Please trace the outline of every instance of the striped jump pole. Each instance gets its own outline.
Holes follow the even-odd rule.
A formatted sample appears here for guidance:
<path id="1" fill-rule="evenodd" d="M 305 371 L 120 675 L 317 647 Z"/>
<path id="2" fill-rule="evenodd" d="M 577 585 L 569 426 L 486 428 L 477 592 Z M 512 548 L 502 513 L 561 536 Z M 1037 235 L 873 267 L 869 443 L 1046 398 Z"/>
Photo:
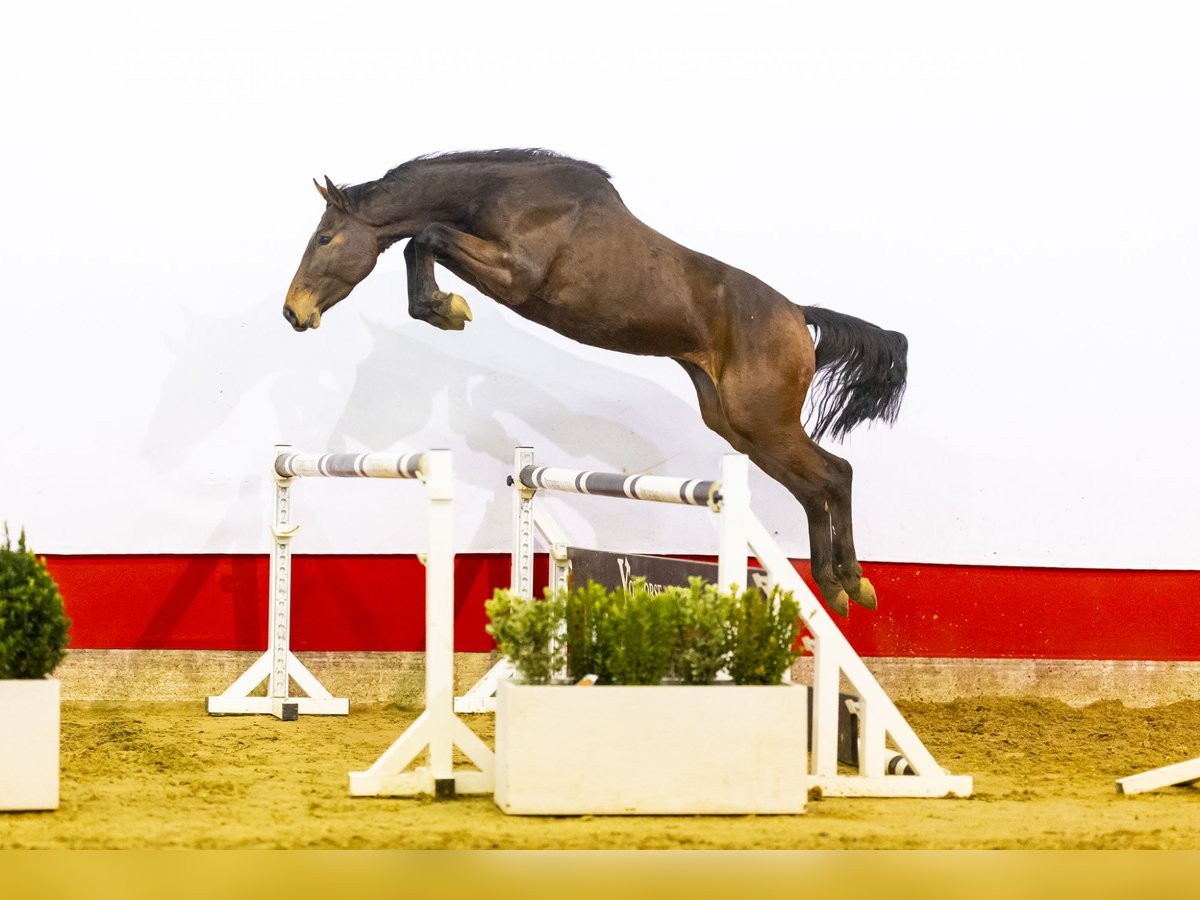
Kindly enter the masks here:
<path id="1" fill-rule="evenodd" d="M 645 474 L 624 475 L 620 474 L 577 470 L 528 464 L 521 467 L 516 476 L 525 488 L 552 490 L 571 493 L 700 506 L 716 507 L 720 502 L 718 481 L 694 479 L 683 479 Z"/>
<path id="2" fill-rule="evenodd" d="M 533 448 L 519 447 L 516 452 L 513 486 L 518 488 L 514 502 L 515 543 L 512 588 L 523 596 L 532 596 L 532 567 L 534 547 L 533 495 L 542 490 L 709 508 L 719 514 L 718 581 L 723 589 L 747 584 L 746 528 L 749 511 L 748 458 L 741 454 L 727 454 L 721 460 L 721 476 L 719 480 L 689 479 L 647 474 L 621 474 L 533 465 Z M 565 588 L 565 539 L 561 553 L 557 553 L 553 536 L 546 535 L 551 544 L 553 584 Z"/>
<path id="3" fill-rule="evenodd" d="M 409 453 L 400 455 L 380 453 L 363 453 L 359 454 L 341 453 L 319 455 L 294 453 L 285 445 L 278 445 L 273 469 L 278 479 L 288 479 L 296 477 L 338 477 L 399 478 L 414 479 L 420 477 L 424 453 Z"/>

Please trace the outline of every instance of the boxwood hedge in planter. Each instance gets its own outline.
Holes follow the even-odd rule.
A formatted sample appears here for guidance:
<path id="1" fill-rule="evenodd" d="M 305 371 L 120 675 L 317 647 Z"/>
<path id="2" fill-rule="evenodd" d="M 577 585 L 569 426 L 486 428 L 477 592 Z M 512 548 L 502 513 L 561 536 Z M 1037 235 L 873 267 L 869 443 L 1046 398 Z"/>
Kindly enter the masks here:
<path id="1" fill-rule="evenodd" d="M 27 549 L 23 532 L 14 548 L 6 525 L 0 552 L 0 810 L 45 810 L 57 808 L 59 802 L 60 682 L 49 677 L 65 656 L 69 626 L 59 591 L 46 569 L 45 564 Z"/>
<path id="2" fill-rule="evenodd" d="M 540 815 L 619 814 L 755 814 L 803 812 L 807 790 L 805 690 L 779 683 L 795 657 L 799 609 L 791 594 L 779 591 L 723 592 L 696 579 L 687 587 L 653 591 L 638 579 L 626 590 L 609 591 L 590 582 L 565 596 L 534 600 L 499 592 L 488 605 L 492 631 L 520 677 L 498 684 L 496 713 L 496 803 L 506 813 Z M 549 683 L 564 660 L 570 684 L 594 674 L 600 687 L 571 690 Z M 721 670 L 729 672 L 736 685 L 711 685 Z"/>
<path id="3" fill-rule="evenodd" d="M 69 621 L 64 612 L 62 598 L 44 563 L 27 549 L 24 530 L 14 548 L 8 529 L 5 525 L 4 542 L 0 547 L 0 679 L 39 679 L 51 674 L 65 656 L 68 639 Z"/>
<path id="4" fill-rule="evenodd" d="M 487 628 L 526 684 L 548 684 L 565 664 L 568 682 L 574 683 L 587 675 L 596 676 L 597 684 L 648 685 L 668 679 L 686 684 L 709 684 L 725 669 L 736 684 L 778 684 L 798 654 L 799 607 L 791 593 L 774 587 L 768 594 L 754 587 L 730 595 L 694 577 L 687 588 L 673 587 L 655 592 L 639 577 L 626 589 L 608 590 L 592 581 L 566 595 L 555 595 L 547 589 L 545 600 L 523 598 L 499 589 L 485 607 L 491 621 Z"/>
<path id="5" fill-rule="evenodd" d="M 553 595 L 547 588 L 545 599 L 540 601 L 523 597 L 506 590 L 497 590 L 491 599 L 484 604 L 490 621 L 485 630 L 495 639 L 500 650 L 513 664 L 525 682 L 531 684 L 548 684 L 564 663 L 564 653 L 561 642 L 557 638 L 563 621 L 564 599 Z"/>

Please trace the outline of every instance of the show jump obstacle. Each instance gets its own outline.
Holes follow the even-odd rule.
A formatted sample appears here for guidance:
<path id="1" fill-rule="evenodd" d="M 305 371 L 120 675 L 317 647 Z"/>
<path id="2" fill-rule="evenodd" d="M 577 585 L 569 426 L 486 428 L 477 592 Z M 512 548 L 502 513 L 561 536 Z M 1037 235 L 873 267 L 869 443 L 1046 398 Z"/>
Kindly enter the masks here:
<path id="1" fill-rule="evenodd" d="M 290 650 L 291 541 L 300 528 L 291 521 L 291 492 L 295 477 L 338 477 L 415 478 L 420 458 L 416 453 L 400 457 L 379 454 L 333 454 L 317 455 L 292 453 L 290 445 L 275 445 L 271 470 L 276 484 L 273 522 L 271 528 L 273 539 L 270 563 L 268 631 L 267 649 L 223 694 L 208 697 L 207 712 L 215 715 L 238 714 L 271 714 L 286 720 L 294 720 L 301 713 L 311 715 L 347 715 L 349 699 L 333 697 Z M 265 679 L 269 681 L 266 696 L 249 696 Z M 289 693 L 292 679 L 308 696 L 293 696 Z"/>
<path id="2" fill-rule="evenodd" d="M 317 455 L 293 453 L 290 445 L 275 445 L 272 458 L 272 473 L 276 487 L 271 533 L 273 537 L 269 582 L 268 649 L 224 693 L 208 698 L 207 709 L 210 714 L 271 714 L 290 721 L 299 715 L 347 715 L 349 699 L 333 697 L 290 650 L 291 541 L 300 529 L 291 519 L 291 490 L 296 477 L 333 477 L 411 479 L 421 478 L 422 454 L 401 455 L 378 453 Z M 249 696 L 265 679 L 269 680 L 266 696 Z M 290 696 L 290 679 L 306 692 L 307 696 Z"/>
<path id="3" fill-rule="evenodd" d="M 719 515 L 718 580 L 722 588 L 747 584 L 748 548 L 775 584 L 793 593 L 799 604 L 802 619 L 811 636 L 805 642 L 814 655 L 811 784 L 828 796 L 907 797 L 969 796 L 973 790 L 973 778 L 947 774 L 934 759 L 749 507 L 748 459 L 735 453 L 723 457 L 720 481 L 690 480 L 648 475 L 624 475 L 535 466 L 531 447 L 517 448 L 513 476 L 514 543 L 511 574 L 513 591 L 531 597 L 535 531 L 550 547 L 551 585 L 559 590 L 568 587 L 569 541 L 564 531 L 542 506 L 535 508 L 535 494 L 545 490 L 706 507 Z M 839 680 L 844 676 L 859 695 L 858 775 L 838 771 Z M 503 660 L 465 695 L 456 700 L 457 712 L 475 712 L 493 708 L 496 683 L 512 674 L 511 666 Z M 904 757 L 912 774 L 887 774 L 887 770 L 897 751 Z"/>
<path id="4" fill-rule="evenodd" d="M 455 715 L 453 708 L 453 470 L 449 450 L 433 450 L 420 454 L 303 454 L 291 452 L 290 445 L 276 445 L 273 468 L 277 488 L 274 515 L 268 650 L 221 695 L 208 698 L 208 711 L 213 714 L 269 713 L 285 719 L 295 719 L 298 714 L 348 714 L 348 700 L 333 697 L 289 650 L 291 540 L 299 528 L 291 524 L 290 491 L 296 477 L 337 477 L 418 479 L 425 483 L 429 502 L 429 544 L 426 559 L 426 709 L 368 770 L 349 773 L 352 796 L 405 796 L 421 794 L 490 793 L 494 788 L 493 752 Z M 479 769 L 454 770 L 452 760 L 454 746 L 458 746 Z M 428 764 L 406 772 L 407 767 L 428 748 Z M 307 692 L 307 697 L 289 697 L 289 678 Z M 267 697 L 252 697 L 247 694 L 268 678 Z"/>

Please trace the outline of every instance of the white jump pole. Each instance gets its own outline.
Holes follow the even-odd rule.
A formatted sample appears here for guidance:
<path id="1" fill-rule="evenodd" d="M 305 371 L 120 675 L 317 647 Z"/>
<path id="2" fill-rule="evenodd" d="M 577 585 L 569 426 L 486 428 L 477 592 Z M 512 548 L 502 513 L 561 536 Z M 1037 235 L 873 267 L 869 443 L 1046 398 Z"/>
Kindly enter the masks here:
<path id="1" fill-rule="evenodd" d="M 1171 786 L 1182 786 L 1200 782 L 1200 757 L 1188 761 L 1177 763 L 1118 779 L 1116 783 L 1118 793 L 1128 795 L 1136 794 Z"/>

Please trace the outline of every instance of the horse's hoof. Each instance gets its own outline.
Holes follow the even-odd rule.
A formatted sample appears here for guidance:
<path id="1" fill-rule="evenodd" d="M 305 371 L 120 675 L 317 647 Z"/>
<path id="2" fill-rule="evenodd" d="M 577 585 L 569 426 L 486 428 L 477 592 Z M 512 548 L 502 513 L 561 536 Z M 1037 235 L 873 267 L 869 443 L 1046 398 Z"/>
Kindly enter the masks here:
<path id="1" fill-rule="evenodd" d="M 830 609 L 843 617 L 847 617 L 849 613 L 849 596 L 844 589 L 839 589 L 834 597 L 826 597 L 825 600 Z"/>
<path id="2" fill-rule="evenodd" d="M 860 579 L 859 587 L 851 597 L 858 605 L 870 610 L 875 610 L 877 607 L 877 595 L 873 586 L 869 580 L 865 577 Z"/>
<path id="3" fill-rule="evenodd" d="M 473 315 L 466 300 L 460 295 L 439 290 L 433 292 L 432 297 L 435 304 L 434 311 L 437 318 L 433 323 L 447 330 L 463 330 L 466 322 L 473 320 Z"/>

